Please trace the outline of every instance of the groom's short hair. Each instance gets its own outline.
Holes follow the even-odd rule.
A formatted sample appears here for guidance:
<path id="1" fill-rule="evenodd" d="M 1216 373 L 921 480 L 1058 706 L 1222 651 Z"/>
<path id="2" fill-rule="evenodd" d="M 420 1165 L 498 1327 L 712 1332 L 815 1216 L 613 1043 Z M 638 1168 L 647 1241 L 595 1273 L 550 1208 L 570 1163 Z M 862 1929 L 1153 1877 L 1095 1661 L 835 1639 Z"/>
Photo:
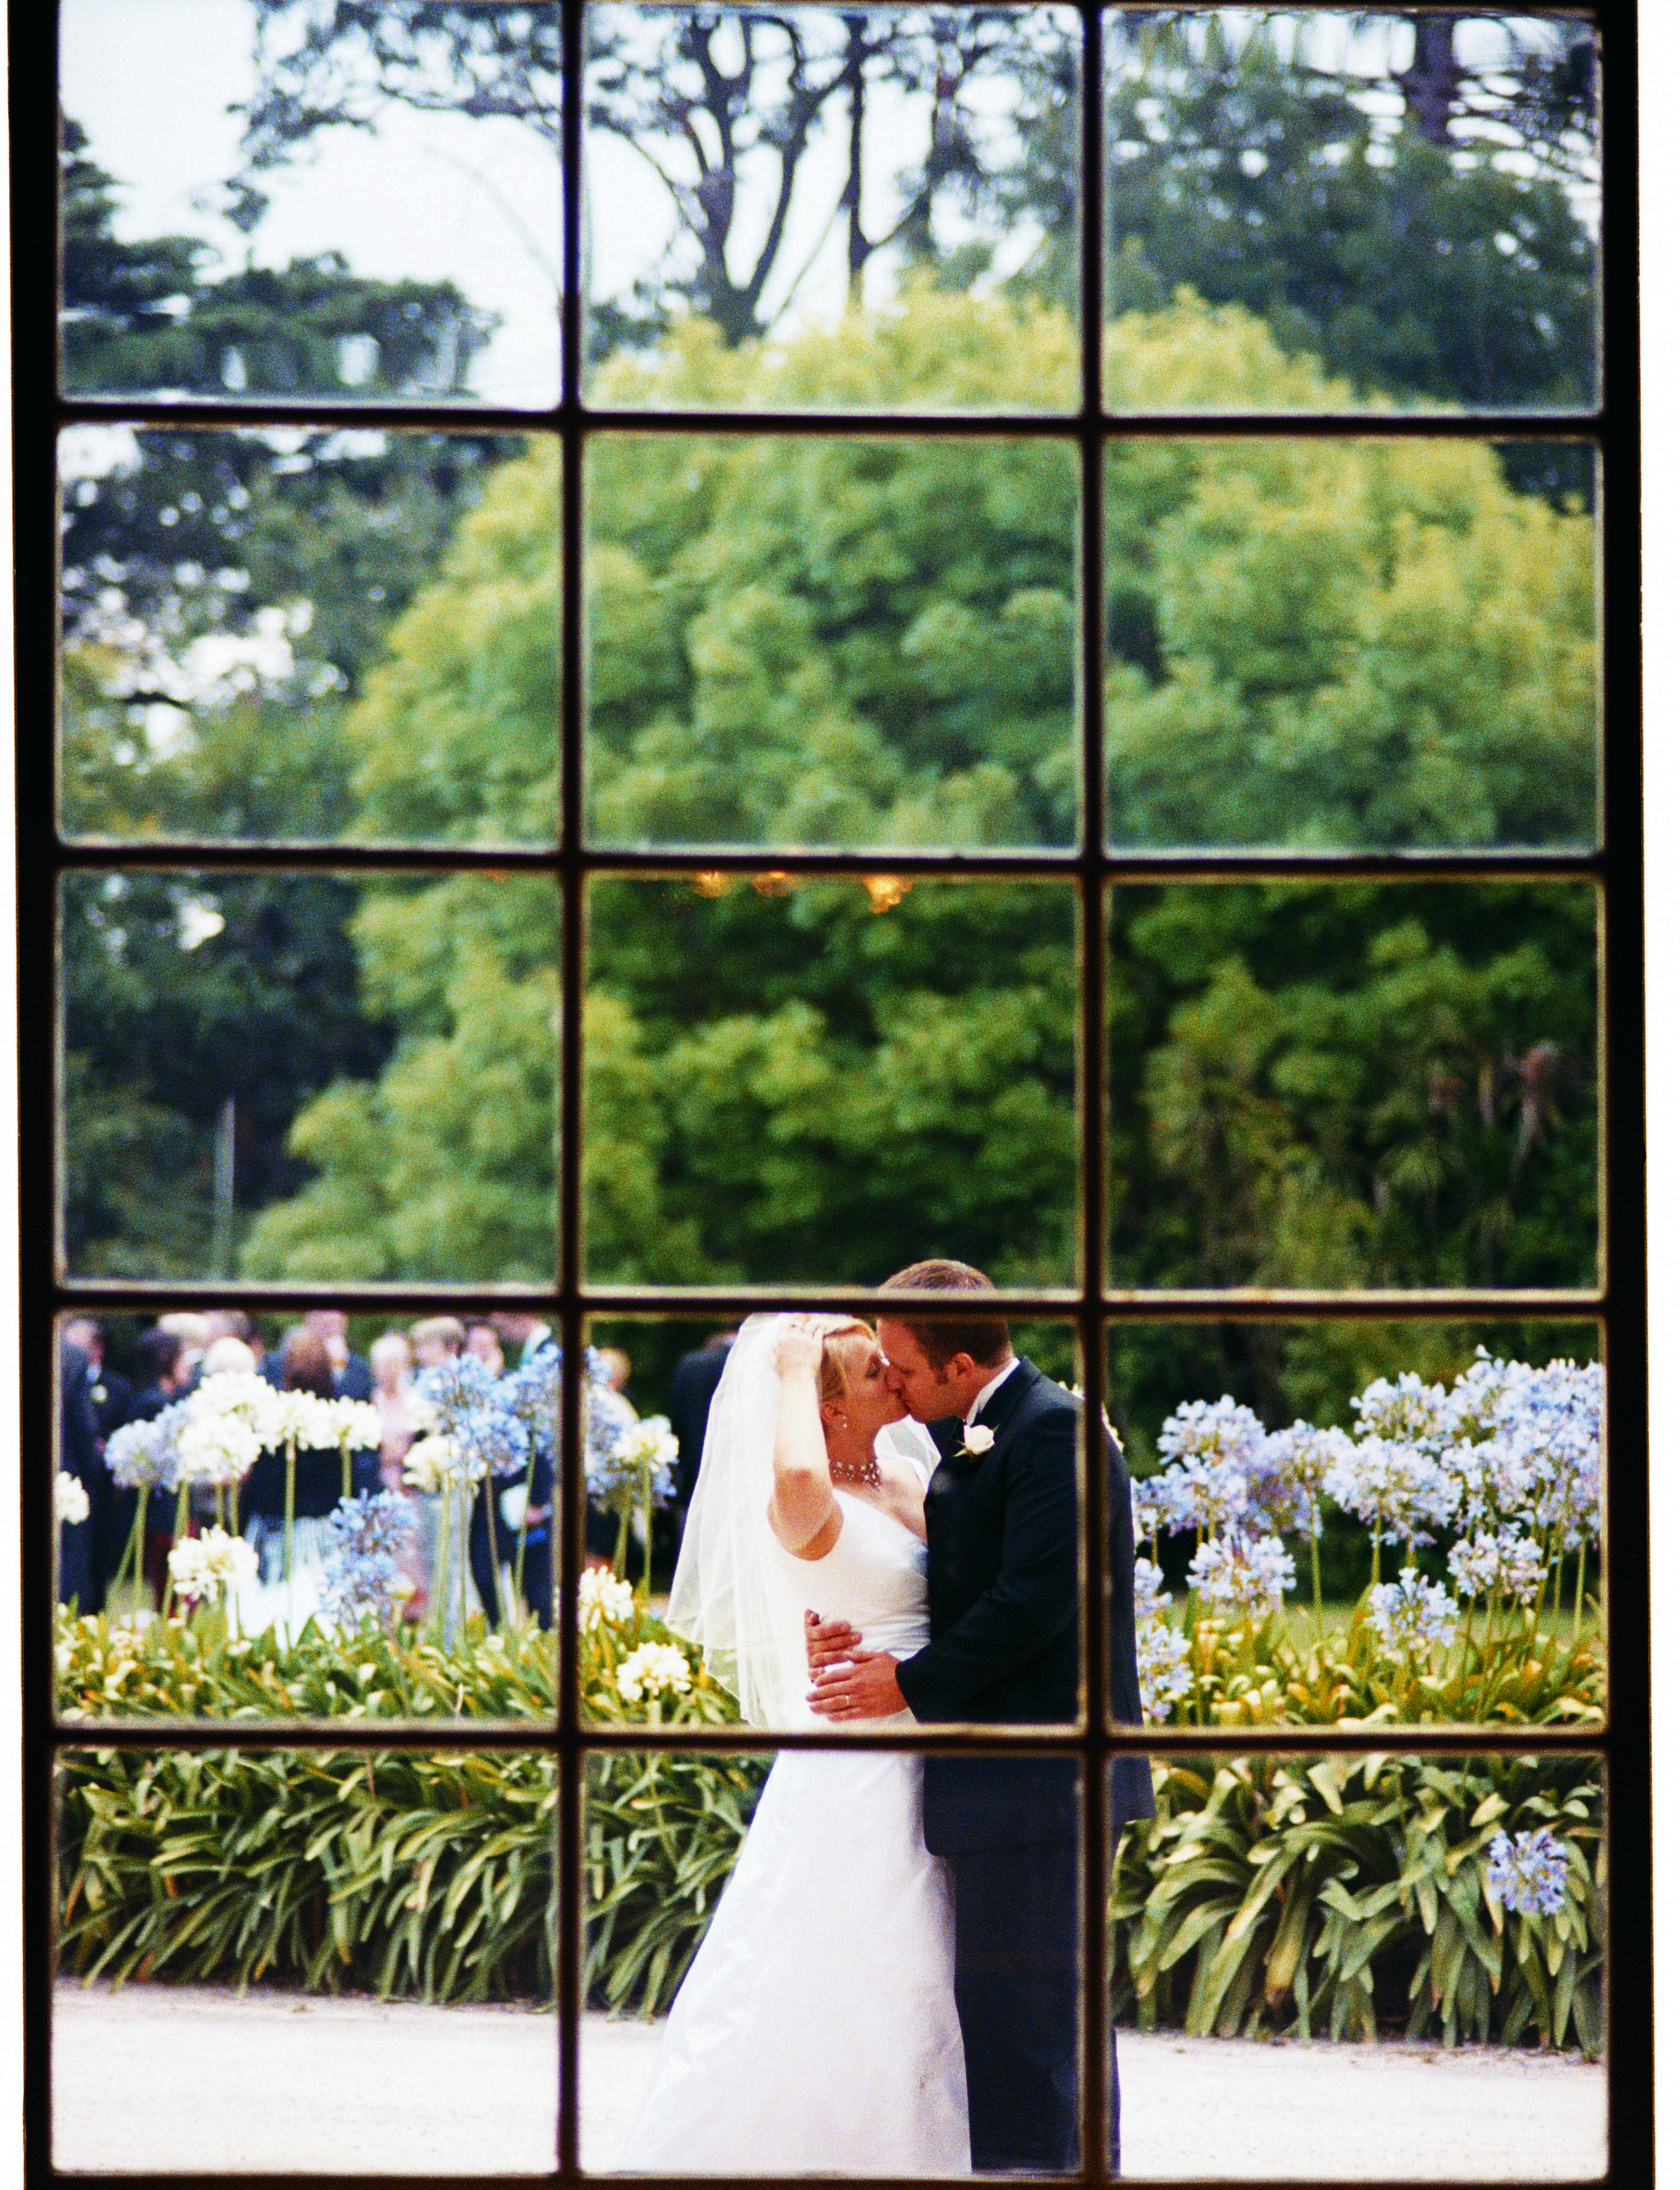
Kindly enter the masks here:
<path id="1" fill-rule="evenodd" d="M 1009 1351 L 1008 1324 L 1002 1316 L 975 1313 L 925 1318 L 891 1304 L 882 1310 L 883 1319 L 903 1324 L 934 1369 L 943 1369 L 958 1352 L 968 1353 L 979 1366 L 998 1362 Z M 931 1258 L 915 1262 L 884 1281 L 888 1289 L 990 1294 L 993 1290 L 990 1280 L 974 1267 L 951 1259 Z"/>

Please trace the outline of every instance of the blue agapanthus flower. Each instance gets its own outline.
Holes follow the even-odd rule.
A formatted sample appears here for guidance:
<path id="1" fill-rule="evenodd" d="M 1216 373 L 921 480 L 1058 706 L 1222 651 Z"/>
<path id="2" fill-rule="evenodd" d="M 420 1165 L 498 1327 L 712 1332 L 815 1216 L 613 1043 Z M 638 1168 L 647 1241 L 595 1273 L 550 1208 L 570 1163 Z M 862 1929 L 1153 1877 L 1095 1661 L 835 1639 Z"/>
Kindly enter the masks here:
<path id="1" fill-rule="evenodd" d="M 415 1393 L 434 1410 L 436 1433 L 450 1437 L 478 1463 L 476 1472 L 504 1478 L 524 1471 L 529 1454 L 530 1433 L 525 1421 L 507 1404 L 502 1384 L 475 1356 L 463 1355 L 423 1370 L 415 1380 Z"/>
<path id="2" fill-rule="evenodd" d="M 1551 1915 L 1564 1907 L 1568 1864 L 1564 1850 L 1548 1829 L 1542 1827 L 1518 1833 L 1514 1841 L 1502 1830 L 1496 1834 L 1487 1850 L 1487 1879 L 1494 1894 L 1507 1909 L 1515 1913 Z"/>
<path id="3" fill-rule="evenodd" d="M 395 1605 L 392 1586 L 401 1580 L 400 1551 L 411 1523 L 404 1497 L 383 1490 L 342 1500 L 324 1523 L 326 1541 L 323 1562 L 322 1606 L 330 1617 L 343 1625 L 355 1625 L 370 1613 L 383 1623 L 394 1614 Z"/>

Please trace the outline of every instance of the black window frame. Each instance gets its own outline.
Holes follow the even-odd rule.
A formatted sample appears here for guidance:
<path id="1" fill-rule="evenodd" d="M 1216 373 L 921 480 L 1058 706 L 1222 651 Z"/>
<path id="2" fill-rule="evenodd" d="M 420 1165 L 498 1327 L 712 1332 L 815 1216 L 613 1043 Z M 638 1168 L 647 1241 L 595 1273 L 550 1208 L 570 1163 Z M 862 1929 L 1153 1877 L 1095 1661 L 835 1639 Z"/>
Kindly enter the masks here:
<path id="1" fill-rule="evenodd" d="M 1081 911 L 1081 1279 L 1077 1286 L 1001 1295 L 1016 1313 L 1066 1317 L 1079 1331 L 1086 1378 L 1101 1393 L 1109 1333 L 1123 1322 L 1504 1319 L 1564 1313 L 1598 1319 L 1609 1363 L 1606 1629 L 1613 1688 L 1601 1728 L 1386 1728 L 1380 1746 L 1388 1753 L 1569 1750 L 1600 1759 L 1611 1833 L 1609 1964 L 1609 2181 L 1644 2184 L 1654 2178 L 1641 785 L 1636 28 L 1633 0 L 1543 8 L 1468 0 L 1452 12 L 1584 19 L 1598 28 L 1603 63 L 1603 241 L 1601 402 L 1596 409 L 1547 414 L 1104 412 L 1100 380 L 1104 19 L 1151 11 L 1138 0 L 1071 0 L 1081 22 L 1082 398 L 1065 416 L 633 411 L 593 407 L 583 400 L 579 192 L 565 192 L 562 398 L 552 410 L 511 411 L 474 405 L 65 399 L 58 393 L 57 8 L 13 8 L 9 21 L 18 692 L 18 972 L 25 1011 L 50 996 L 58 1012 L 56 898 L 64 875 L 118 870 L 530 872 L 555 880 L 560 904 L 559 1280 L 553 1287 L 376 1285 L 333 1288 L 352 1309 L 457 1309 L 476 1302 L 540 1308 L 556 1320 L 566 1398 L 559 1494 L 580 1512 L 580 1340 L 587 1318 L 616 1313 L 738 1313 L 801 1302 L 870 1310 L 883 1296 L 866 1289 L 594 1286 L 581 1265 L 582 1017 L 586 896 L 593 875 L 763 871 L 771 862 L 790 877 L 891 873 L 929 877 L 1050 878 L 1073 885 Z M 54 636 L 57 631 L 56 439 L 71 423 L 115 420 L 213 430 L 303 422 L 549 438 L 561 449 L 560 832 L 554 849 L 89 844 L 62 836 L 56 826 Z M 584 840 L 582 555 L 584 464 L 588 441 L 607 433 L 1054 438 L 1077 450 L 1080 466 L 1080 736 L 1086 789 L 1074 849 L 1031 855 L 604 851 Z M 1598 450 L 1602 470 L 1602 840 L 1588 853 L 1422 853 L 1383 857 L 1254 852 L 1111 852 L 1106 842 L 1102 583 L 1105 451 L 1118 440 L 1280 438 L 1580 440 Z M 1601 905 L 1601 1281 L 1569 1291 L 1126 1291 L 1108 1285 L 1104 1027 L 1110 893 L 1132 884 L 1175 880 L 1499 879 L 1590 881 Z M 570 1528 L 559 1558 L 558 1722 L 62 1722 L 54 1716 L 51 1469 L 20 1467 L 26 2181 L 50 2181 L 51 1989 L 54 1967 L 54 1769 L 59 1756 L 88 1746 L 134 1750 L 455 1748 L 542 1750 L 557 1756 L 564 1798 L 559 1807 L 559 2166 L 552 2177 L 484 2176 L 485 2182 L 585 2178 L 577 2165 L 582 1882 L 579 1790 L 587 1751 L 732 1747 L 999 1747 L 977 1733 L 798 1737 L 605 1728 L 582 1723 L 576 1699 L 575 1593 L 581 1546 Z M 59 1147 L 54 1040 L 25 1039 L 20 1085 L 20 1327 L 22 1454 L 44 1455 L 57 1438 L 53 1378 L 57 1318 L 76 1312 L 156 1309 L 186 1301 L 280 1310 L 311 1302 L 321 1288 L 70 1278 L 59 1265 Z M 1125 1750 L 1365 1755 L 1377 1746 L 1368 1729 L 1109 1728 L 1104 1711 L 1103 1571 L 1086 1558 L 1087 1713 L 1082 1731 L 1035 1739 L 1085 1763 L 1087 2182 L 1102 2181 L 1100 2125 L 1093 2119 L 1107 2035 L 1100 1830 L 1106 1760 Z M 549 0 L 560 20 L 563 81 L 561 173 L 580 173 L 585 0 Z M 1083 1467 L 1091 1524 L 1100 1527 L 1104 1472 L 1094 1408 L 1088 1417 Z M 1218 0 L 1175 0 L 1176 12 L 1222 13 Z M 1320 12 L 1349 12 L 1355 0 L 1301 0 Z M 111 2182 L 184 2181 L 137 2172 Z"/>

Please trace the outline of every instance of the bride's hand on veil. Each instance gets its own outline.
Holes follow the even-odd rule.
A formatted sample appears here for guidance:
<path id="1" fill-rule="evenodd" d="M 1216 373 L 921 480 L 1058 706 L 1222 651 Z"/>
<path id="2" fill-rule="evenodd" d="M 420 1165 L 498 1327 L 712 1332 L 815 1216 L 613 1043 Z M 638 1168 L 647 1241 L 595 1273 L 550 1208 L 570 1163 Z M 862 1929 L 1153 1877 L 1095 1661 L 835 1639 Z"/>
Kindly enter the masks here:
<path id="1" fill-rule="evenodd" d="M 822 1336 L 820 1326 L 809 1319 L 791 1319 L 777 1338 L 772 1358 L 777 1375 L 784 1382 L 807 1375 L 815 1378 L 820 1372 L 822 1353 Z"/>

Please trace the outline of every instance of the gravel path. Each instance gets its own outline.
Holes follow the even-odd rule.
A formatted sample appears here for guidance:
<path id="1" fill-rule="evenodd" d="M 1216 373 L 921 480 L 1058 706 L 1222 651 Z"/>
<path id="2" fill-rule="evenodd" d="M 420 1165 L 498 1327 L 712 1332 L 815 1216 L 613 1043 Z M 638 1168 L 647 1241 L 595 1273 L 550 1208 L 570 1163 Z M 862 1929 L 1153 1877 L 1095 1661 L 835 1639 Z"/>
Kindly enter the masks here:
<path id="1" fill-rule="evenodd" d="M 553 2016 L 502 2006 L 444 2008 L 165 1985 L 87 1989 L 66 1981 L 54 1993 L 54 2164 L 72 2171 L 545 2173 L 553 2166 L 557 2040 Z M 1416 2045 L 1262 2045 L 1121 2033 L 1119 2041 L 1127 2176 L 1299 2181 L 1316 2176 L 1529 2181 L 1593 2178 L 1606 2170 L 1604 2076 L 1577 2058 Z M 584 2165 L 610 2170 L 646 2074 L 658 2027 L 586 2017 L 580 2111 Z"/>

